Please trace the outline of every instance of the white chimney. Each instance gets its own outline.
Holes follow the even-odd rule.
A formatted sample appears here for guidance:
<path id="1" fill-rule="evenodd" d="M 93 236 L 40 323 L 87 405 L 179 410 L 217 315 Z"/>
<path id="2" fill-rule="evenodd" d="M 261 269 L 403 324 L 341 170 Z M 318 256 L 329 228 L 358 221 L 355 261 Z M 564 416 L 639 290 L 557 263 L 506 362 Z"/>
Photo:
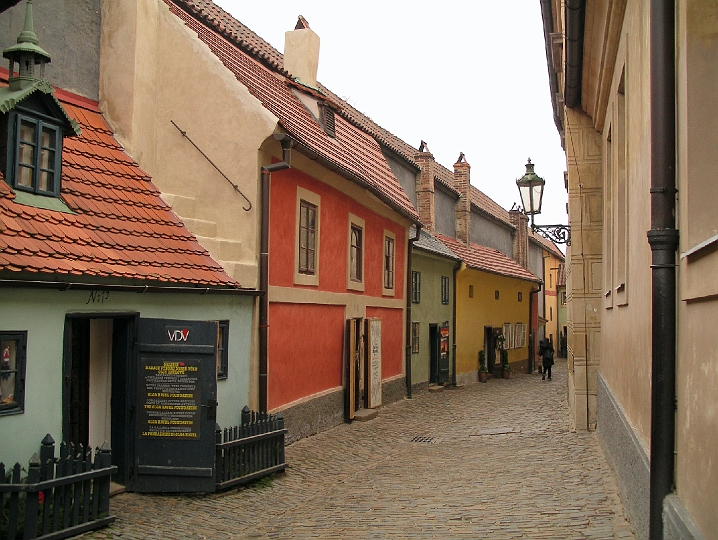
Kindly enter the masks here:
<path id="1" fill-rule="evenodd" d="M 284 69 L 297 79 L 303 84 L 312 87 L 317 87 L 317 76 L 320 40 L 318 35 L 311 30 L 306 20 L 300 14 L 295 30 L 285 32 Z"/>

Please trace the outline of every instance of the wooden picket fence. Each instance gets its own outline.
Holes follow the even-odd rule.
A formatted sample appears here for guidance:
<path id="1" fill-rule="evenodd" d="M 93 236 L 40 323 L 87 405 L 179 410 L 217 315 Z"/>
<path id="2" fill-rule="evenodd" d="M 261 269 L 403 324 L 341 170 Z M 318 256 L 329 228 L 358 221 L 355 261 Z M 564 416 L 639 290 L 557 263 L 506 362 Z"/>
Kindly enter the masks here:
<path id="1" fill-rule="evenodd" d="M 287 431 L 284 426 L 283 416 L 253 412 L 246 405 L 242 411 L 241 425 L 221 430 L 217 425 L 216 434 L 216 485 L 217 491 L 238 485 L 245 484 L 276 472 L 281 472 L 286 469 L 285 454 L 285 435 Z"/>
<path id="2" fill-rule="evenodd" d="M 48 434 L 41 443 L 40 457 L 35 453 L 30 460 L 26 478 L 21 478 L 22 467 L 18 462 L 9 471 L 9 484 L 7 480 L 5 464 L 0 463 L 0 505 L 2 511 L 0 518 L 0 540 L 33 539 L 37 538 L 46 540 L 66 538 L 105 526 L 113 522 L 115 518 L 109 515 L 110 476 L 118 469 L 111 465 L 111 450 L 107 444 L 95 451 L 93 463 L 93 451 L 80 445 L 76 448 L 71 444 L 61 443 L 59 457 L 55 457 L 55 440 Z"/>

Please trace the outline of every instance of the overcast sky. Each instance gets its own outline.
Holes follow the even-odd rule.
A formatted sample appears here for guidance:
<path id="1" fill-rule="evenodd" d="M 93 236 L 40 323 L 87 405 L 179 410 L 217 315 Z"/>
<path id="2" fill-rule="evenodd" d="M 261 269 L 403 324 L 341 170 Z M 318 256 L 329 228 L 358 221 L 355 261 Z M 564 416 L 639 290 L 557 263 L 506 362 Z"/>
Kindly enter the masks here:
<path id="1" fill-rule="evenodd" d="M 240 0 L 213 0 L 282 53 L 285 32 L 293 29 L 300 14 L 320 37 L 319 81 L 373 120 L 414 147 L 424 140 L 437 161 L 451 170 L 461 151 L 471 166 L 471 183 L 508 210 L 519 198 L 515 180 L 524 174 L 527 157 L 532 159 L 537 174 L 546 180 L 543 213 L 535 218 L 537 224 L 567 223 L 565 208 L 567 194 L 563 185 L 565 159 L 552 115 L 539 0 L 439 0 L 431 1 L 377 0 L 274 0 L 267 2 Z"/>

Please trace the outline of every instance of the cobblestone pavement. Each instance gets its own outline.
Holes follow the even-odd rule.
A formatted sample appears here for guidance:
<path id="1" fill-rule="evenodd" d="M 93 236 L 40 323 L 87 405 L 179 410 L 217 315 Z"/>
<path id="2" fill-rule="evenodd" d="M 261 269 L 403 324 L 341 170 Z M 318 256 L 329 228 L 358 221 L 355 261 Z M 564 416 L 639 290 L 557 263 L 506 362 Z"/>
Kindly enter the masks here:
<path id="1" fill-rule="evenodd" d="M 341 425 L 318 435 L 295 442 L 287 448 L 288 472 L 252 487 L 204 496 L 169 496 L 122 494 L 112 498 L 110 507 L 118 521 L 107 529 L 84 535 L 83 539 L 220 539 L 243 538 L 411 538 L 570 539 L 634 539 L 632 529 L 626 518 L 609 468 L 594 433 L 570 433 L 566 400 L 566 362 L 560 360 L 555 367 L 553 381 L 542 381 L 540 375 L 515 375 L 510 379 L 477 383 L 441 392 L 426 393 L 384 407 L 373 421 Z"/>

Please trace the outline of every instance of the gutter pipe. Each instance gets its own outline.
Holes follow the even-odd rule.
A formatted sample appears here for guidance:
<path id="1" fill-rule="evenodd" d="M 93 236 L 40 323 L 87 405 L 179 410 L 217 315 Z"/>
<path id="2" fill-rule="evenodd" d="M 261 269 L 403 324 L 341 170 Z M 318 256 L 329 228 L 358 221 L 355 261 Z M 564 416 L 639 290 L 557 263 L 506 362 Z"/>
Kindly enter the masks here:
<path id="1" fill-rule="evenodd" d="M 260 236 L 260 286 L 259 325 L 259 406 L 260 412 L 268 412 L 268 278 L 269 237 L 270 179 L 272 172 L 283 170 L 291 167 L 291 148 L 295 145 L 295 141 L 285 134 L 274 134 L 275 139 L 280 141 L 282 148 L 282 161 L 261 167 L 261 213 Z"/>
<path id="2" fill-rule="evenodd" d="M 573 109 L 579 105 L 581 101 L 582 67 L 583 57 L 583 46 L 585 15 L 585 0 L 566 0 L 565 9 L 565 16 L 566 20 L 565 29 L 566 61 L 565 69 L 566 73 L 564 87 L 564 98 L 566 107 Z"/>
<path id="3" fill-rule="evenodd" d="M 457 311 L 457 277 L 460 271 L 465 270 L 465 263 L 460 261 L 454 266 L 453 279 L 453 293 L 452 297 L 453 302 L 452 311 L 452 326 L 453 330 L 452 341 L 452 386 L 457 387 L 456 366 L 456 354 L 457 348 L 456 337 L 457 331 L 456 327 Z"/>
<path id="4" fill-rule="evenodd" d="M 652 375 L 649 520 L 649 540 L 663 540 L 663 503 L 666 496 L 673 491 L 674 481 L 675 419 L 676 398 L 675 389 L 676 347 L 676 254 L 678 247 L 679 233 L 675 226 L 676 170 L 675 41 L 675 3 L 662 0 L 650 0 L 650 56 L 651 136 L 651 229 L 647 234 L 652 253 Z"/>
<path id="5" fill-rule="evenodd" d="M 17 288 L 56 289 L 61 291 L 74 290 L 91 290 L 117 292 L 156 293 L 191 293 L 203 295 L 208 294 L 241 295 L 259 295 L 258 291 L 251 289 L 239 288 L 177 285 L 173 286 L 143 285 L 126 285 L 83 282 L 76 282 L 45 280 L 31 280 L 0 278 L 0 287 Z"/>
<path id="6" fill-rule="evenodd" d="M 409 239 L 407 255 L 407 268 L 406 291 L 406 334 L 405 357 L 405 363 L 407 395 L 408 400 L 412 398 L 412 369 L 411 365 L 412 355 L 412 320 L 411 316 L 412 296 L 412 276 L 411 271 L 413 244 L 419 240 L 422 226 L 417 223 L 416 228 L 415 236 Z"/>
<path id="7" fill-rule="evenodd" d="M 533 372 L 535 355 L 535 346 L 534 342 L 535 340 L 533 324 L 533 312 L 534 294 L 538 294 L 542 289 L 542 282 L 538 282 L 538 289 L 531 289 L 529 296 L 529 334 L 530 338 L 529 343 L 529 356 L 527 370 L 530 375 Z"/>

